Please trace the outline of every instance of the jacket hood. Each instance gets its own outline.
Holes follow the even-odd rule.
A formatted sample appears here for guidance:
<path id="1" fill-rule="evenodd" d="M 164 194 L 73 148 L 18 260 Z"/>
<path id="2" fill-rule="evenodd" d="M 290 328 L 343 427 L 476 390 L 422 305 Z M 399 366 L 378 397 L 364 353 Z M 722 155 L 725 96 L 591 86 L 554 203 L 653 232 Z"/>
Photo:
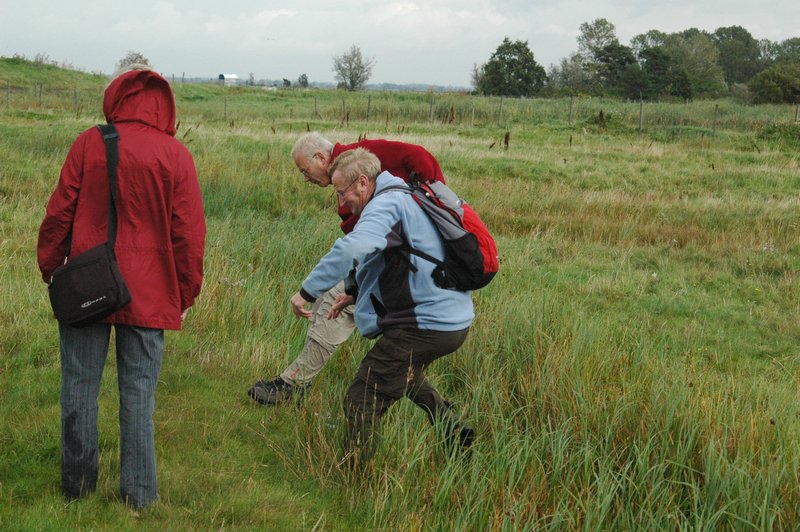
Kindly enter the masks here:
<path id="1" fill-rule="evenodd" d="M 133 70 L 125 73 L 114 79 L 106 89 L 104 95 L 103 111 L 107 121 L 115 123 L 128 122 L 139 122 L 174 136 L 175 132 L 176 111 L 173 93 L 167 81 L 156 72 L 145 70 Z"/>

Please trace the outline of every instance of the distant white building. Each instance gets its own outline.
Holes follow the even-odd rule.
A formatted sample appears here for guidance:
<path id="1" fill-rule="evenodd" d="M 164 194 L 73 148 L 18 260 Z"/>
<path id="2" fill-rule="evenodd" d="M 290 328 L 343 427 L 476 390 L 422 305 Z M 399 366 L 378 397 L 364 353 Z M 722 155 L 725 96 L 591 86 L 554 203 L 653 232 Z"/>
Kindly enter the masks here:
<path id="1" fill-rule="evenodd" d="M 237 75 L 233 74 L 219 74 L 218 80 L 223 83 L 227 85 L 228 84 L 235 84 L 239 81 L 239 77 Z"/>

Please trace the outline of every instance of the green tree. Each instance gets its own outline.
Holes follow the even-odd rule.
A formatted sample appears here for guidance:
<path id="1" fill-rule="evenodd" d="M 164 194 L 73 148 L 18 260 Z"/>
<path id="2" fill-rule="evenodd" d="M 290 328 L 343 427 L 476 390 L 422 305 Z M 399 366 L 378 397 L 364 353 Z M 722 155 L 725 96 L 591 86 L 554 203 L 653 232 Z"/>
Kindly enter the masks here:
<path id="1" fill-rule="evenodd" d="M 669 35 L 656 30 L 652 30 L 647 33 L 635 36 L 631 41 L 633 50 L 641 68 L 641 78 L 642 94 L 644 98 L 652 100 L 667 98 L 691 99 L 694 95 L 694 90 L 685 66 L 671 57 L 669 45 L 673 45 L 681 37 L 676 34 Z"/>
<path id="2" fill-rule="evenodd" d="M 578 47 L 578 52 L 588 64 L 593 62 L 597 53 L 611 44 L 618 43 L 615 25 L 604 18 L 598 18 L 591 22 L 582 23 L 579 28 L 581 34 L 577 37 Z"/>
<path id="3" fill-rule="evenodd" d="M 308 76 L 304 73 L 299 76 L 297 81 L 297 85 L 302 88 L 307 88 L 309 85 Z"/>
<path id="4" fill-rule="evenodd" d="M 471 80 L 472 85 L 475 89 L 477 91 L 480 85 L 484 75 L 485 68 L 485 64 L 474 63 L 472 70 L 470 74 Z"/>
<path id="5" fill-rule="evenodd" d="M 730 85 L 736 83 L 743 83 L 748 81 L 763 68 L 761 60 L 761 49 L 757 40 L 744 28 L 740 26 L 731 26 L 717 29 L 711 36 L 719 52 L 719 62 L 723 70 L 726 82 Z"/>
<path id="6" fill-rule="evenodd" d="M 631 48 L 621 45 L 618 41 L 614 41 L 595 51 L 594 56 L 596 67 L 596 81 L 605 92 L 612 94 L 630 96 L 632 89 L 634 96 L 638 96 L 639 90 L 644 88 L 628 87 L 632 83 L 636 85 L 638 76 L 636 71 L 640 70 Z"/>
<path id="7" fill-rule="evenodd" d="M 573 53 L 568 57 L 562 59 L 559 65 L 551 65 L 548 74 L 547 84 L 552 93 L 565 93 L 574 94 L 580 92 L 588 92 L 591 88 L 591 76 L 583 61 L 582 57 L 578 53 Z"/>
<path id="8" fill-rule="evenodd" d="M 767 39 L 763 39 L 759 41 L 760 54 L 764 66 L 770 66 L 775 63 L 788 62 L 800 62 L 800 37 L 796 37 L 785 40 L 781 42 L 774 42 Z"/>
<path id="9" fill-rule="evenodd" d="M 479 93 L 490 95 L 497 95 L 517 97 L 526 97 L 538 94 L 542 89 L 547 78 L 544 68 L 537 63 L 526 41 L 511 41 L 506 36 L 483 68 L 483 74 L 480 78 L 477 89 Z"/>
<path id="10" fill-rule="evenodd" d="M 643 96 L 649 99 L 656 99 L 661 96 L 669 95 L 671 90 L 671 86 L 670 72 L 671 72 L 669 56 L 662 46 L 655 46 L 641 51 L 639 55 L 639 59 L 642 70 L 647 80 L 647 88 Z"/>
<path id="11" fill-rule="evenodd" d="M 777 62 L 800 62 L 800 36 L 783 41 L 777 45 L 775 60 Z"/>
<path id="12" fill-rule="evenodd" d="M 648 99 L 657 99 L 667 97 L 676 97 L 684 100 L 693 98 L 692 87 L 685 69 L 673 63 L 664 46 L 655 46 L 641 51 L 639 58 L 643 74 L 646 79 L 644 97 Z"/>
<path id="13" fill-rule="evenodd" d="M 681 67 L 677 67 L 671 72 L 670 95 L 677 97 L 683 100 L 689 100 L 695 96 L 694 87 L 687 71 Z"/>
<path id="14" fill-rule="evenodd" d="M 727 92 L 724 73 L 719 63 L 719 52 L 709 34 L 696 28 L 692 28 L 681 32 L 668 35 L 664 47 L 669 56 L 673 72 L 677 74 L 683 72 L 691 88 L 691 93 L 698 97 L 716 97 Z"/>
<path id="15" fill-rule="evenodd" d="M 754 77 L 748 85 L 756 103 L 800 103 L 800 62 L 792 63 L 778 63 L 766 69 Z"/>
<path id="16" fill-rule="evenodd" d="M 635 62 L 626 66 L 619 74 L 617 85 L 615 89 L 618 94 L 630 99 L 635 99 L 644 98 L 649 90 L 649 81 L 646 75 L 639 65 Z"/>
<path id="17" fill-rule="evenodd" d="M 664 46 L 666 43 L 669 35 L 658 30 L 649 30 L 648 32 L 634 36 L 631 40 L 631 47 L 635 56 L 641 60 L 642 53 L 646 50 Z"/>
<path id="18" fill-rule="evenodd" d="M 581 65 L 588 80 L 584 87 L 588 92 L 601 94 L 608 92 L 605 67 L 598 59 L 598 55 L 603 53 L 602 51 L 608 47 L 619 43 L 614 25 L 605 18 L 599 18 L 589 22 L 584 22 L 579 27 L 579 34 L 577 38 L 578 50 L 577 54 L 581 59 Z"/>
<path id="19" fill-rule="evenodd" d="M 760 57 L 765 67 L 768 66 L 774 62 L 779 52 L 779 44 L 768 39 L 761 39 L 759 42 Z"/>
<path id="20" fill-rule="evenodd" d="M 351 91 L 357 90 L 363 87 L 370 77 L 375 63 L 374 58 L 364 58 L 360 49 L 357 45 L 353 44 L 349 50 L 338 56 L 333 56 L 333 71 L 339 86 Z"/>

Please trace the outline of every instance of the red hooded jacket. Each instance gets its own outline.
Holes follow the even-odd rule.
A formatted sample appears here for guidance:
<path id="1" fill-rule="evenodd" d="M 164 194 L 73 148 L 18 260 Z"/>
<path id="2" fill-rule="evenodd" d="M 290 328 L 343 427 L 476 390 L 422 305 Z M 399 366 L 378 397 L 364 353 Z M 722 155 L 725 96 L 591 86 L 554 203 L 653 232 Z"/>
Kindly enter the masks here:
<path id="1" fill-rule="evenodd" d="M 338 143 L 334 145 L 330 160 L 334 160 L 343 152 L 357 148 L 363 148 L 374 154 L 379 160 L 381 164 L 381 171 L 386 171 L 408 182 L 412 172 L 417 173 L 420 181 L 445 181 L 440 165 L 433 155 L 421 146 L 396 141 L 380 140 L 364 140 L 352 144 L 344 145 Z M 341 201 L 338 208 L 338 214 L 342 220 L 340 227 L 345 234 L 351 232 L 358 220 L 358 216 L 353 216 L 348 207 Z"/>
<path id="2" fill-rule="evenodd" d="M 118 229 L 115 249 L 121 272 L 131 293 L 131 303 L 102 321 L 159 329 L 181 329 L 181 311 L 191 307 L 201 288 L 206 227 L 201 195 L 196 171 L 191 154 L 174 136 L 176 111 L 173 94 L 166 80 L 152 71 L 130 71 L 116 78 L 105 91 L 103 109 L 106 119 L 114 123 L 119 133 L 118 194 Z M 77 255 L 106 241 L 109 204 L 109 189 L 104 142 L 99 131 L 93 127 L 80 135 L 73 144 L 63 165 L 57 186 L 50 199 L 39 231 L 38 262 L 43 278 L 47 283 L 53 270 L 64 262 L 67 238 L 72 228 L 71 256 Z"/>

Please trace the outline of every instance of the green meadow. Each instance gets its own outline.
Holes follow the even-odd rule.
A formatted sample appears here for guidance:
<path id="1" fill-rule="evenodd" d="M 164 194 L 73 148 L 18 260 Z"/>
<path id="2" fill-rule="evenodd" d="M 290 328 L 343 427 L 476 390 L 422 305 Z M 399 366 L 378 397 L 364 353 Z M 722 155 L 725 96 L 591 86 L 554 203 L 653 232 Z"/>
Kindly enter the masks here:
<path id="1" fill-rule="evenodd" d="M 732 100 L 662 103 L 623 102 L 597 99 L 515 100 L 448 94 L 275 90 L 174 83 L 180 125 L 177 135 L 193 153 L 201 181 L 208 226 L 204 289 L 181 332 L 168 332 L 155 416 L 161 501 L 140 513 L 118 502 L 119 469 L 115 359 L 110 352 L 100 396 L 100 477 L 96 494 L 69 505 L 60 496 L 60 377 L 57 330 L 36 264 L 37 230 L 68 149 L 79 132 L 101 121 L 103 78 L 5 59 L 0 60 L 0 530 L 542 530 L 797 530 L 800 526 L 800 129 L 792 106 L 747 106 Z M 424 145 L 438 158 L 450 185 L 476 208 L 498 239 L 501 271 L 489 286 L 473 294 L 477 316 L 465 346 L 431 366 L 428 377 L 478 431 L 471 455 L 446 454 L 435 430 L 408 400 L 399 402 L 386 417 L 372 474 L 356 476 L 341 464 L 344 393 L 370 341 L 353 335 L 315 382 L 301 407 L 265 408 L 250 401 L 245 391 L 257 379 L 275 376 L 303 347 L 306 325 L 292 316 L 287 299 L 339 234 L 333 190 L 306 185 L 288 155 L 294 140 L 307 130 L 319 130 L 334 142 L 383 137 Z"/>

